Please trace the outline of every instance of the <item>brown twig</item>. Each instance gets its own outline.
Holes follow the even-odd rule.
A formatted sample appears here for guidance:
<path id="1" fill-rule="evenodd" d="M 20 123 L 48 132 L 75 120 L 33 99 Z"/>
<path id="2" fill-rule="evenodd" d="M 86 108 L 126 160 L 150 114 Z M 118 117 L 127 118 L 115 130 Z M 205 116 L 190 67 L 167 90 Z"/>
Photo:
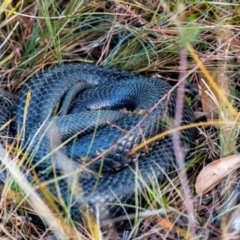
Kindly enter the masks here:
<path id="1" fill-rule="evenodd" d="M 178 131 L 174 131 L 172 135 L 173 137 L 173 144 L 176 160 L 177 165 L 179 170 L 179 177 L 183 188 L 184 196 L 184 202 L 186 206 L 186 210 L 188 214 L 189 218 L 190 230 L 191 237 L 195 237 L 196 227 L 194 215 L 194 210 L 193 203 L 190 196 L 191 196 L 188 180 L 185 167 L 185 156 L 182 144 L 181 143 L 180 136 L 180 132 Z M 181 126 L 182 119 L 182 115 L 184 103 L 184 96 L 185 78 L 187 66 L 187 51 L 184 47 L 180 53 L 180 63 L 179 82 L 180 82 L 177 93 L 177 98 L 176 103 L 174 123 L 174 128 L 177 128 Z"/>

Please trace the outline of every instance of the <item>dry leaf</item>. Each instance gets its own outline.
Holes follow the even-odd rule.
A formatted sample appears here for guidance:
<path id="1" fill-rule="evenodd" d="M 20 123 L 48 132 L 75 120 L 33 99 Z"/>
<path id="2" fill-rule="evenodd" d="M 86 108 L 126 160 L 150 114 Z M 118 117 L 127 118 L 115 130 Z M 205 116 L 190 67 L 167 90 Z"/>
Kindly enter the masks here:
<path id="1" fill-rule="evenodd" d="M 226 156 L 231 154 L 235 148 L 238 135 L 237 129 L 235 124 L 229 123 L 228 122 L 234 122 L 236 119 L 233 114 L 231 108 L 227 107 L 226 103 L 222 100 L 224 96 L 228 97 L 233 87 L 231 83 L 228 71 L 226 65 L 222 64 L 219 68 L 214 70 L 208 71 L 218 86 L 221 91 L 218 93 L 209 87 L 207 82 L 204 79 L 204 73 L 200 73 L 200 79 L 199 84 L 201 88 L 201 96 L 200 94 L 203 110 L 204 114 L 205 113 L 208 120 L 218 120 L 227 122 L 223 125 L 215 126 L 219 129 L 220 147 L 221 150 L 220 155 L 222 156 Z"/>
<path id="2" fill-rule="evenodd" d="M 224 94 L 227 98 L 234 88 L 230 83 L 229 68 L 228 63 L 226 56 L 227 54 L 228 56 L 229 48 L 228 44 L 223 50 L 216 52 L 216 59 L 218 59 L 218 63 L 213 63 L 213 66 L 210 67 L 206 67 L 209 73 L 216 83 L 221 91 L 219 94 L 215 91 L 209 85 L 209 78 L 207 82 L 206 79 L 207 74 L 203 71 L 199 73 L 199 79 L 200 77 L 199 85 L 201 89 L 201 93 L 200 95 L 202 103 L 203 110 L 208 120 L 212 120 L 221 118 L 222 117 L 217 115 L 221 114 L 222 107 L 226 104 L 221 100 Z M 232 29 L 227 26 L 222 29 L 215 30 L 216 38 L 220 46 L 231 38 L 233 34 Z M 224 113 L 224 118 L 226 118 L 231 121 L 232 115 L 228 113 Z M 227 117 L 230 115 L 230 119 Z"/>
<path id="3" fill-rule="evenodd" d="M 195 186 L 196 192 L 198 195 L 202 195 L 208 192 L 212 189 L 218 184 L 220 180 L 229 174 L 236 169 L 240 167 L 240 154 L 236 154 L 231 156 L 214 161 L 203 168 L 199 174 L 197 178 Z"/>
<path id="4" fill-rule="evenodd" d="M 199 85 L 201 92 L 200 90 L 200 95 L 203 111 L 205 114 L 208 120 L 211 120 L 218 119 L 218 112 L 219 114 L 218 105 L 218 100 L 216 97 L 217 95 L 212 89 L 211 90 L 207 81 L 205 81 L 205 77 L 203 73 L 201 71 L 199 74 L 199 80 L 200 78 Z M 215 79 L 214 75 L 214 71 L 209 71 L 210 75 Z"/>
<path id="5" fill-rule="evenodd" d="M 202 74 L 200 71 L 199 75 L 200 81 L 199 80 L 199 85 L 201 90 L 201 94 L 200 94 L 203 110 L 204 114 L 205 113 L 208 120 L 214 120 L 219 119 L 219 108 L 221 107 L 222 101 L 222 96 L 218 96 L 218 95 L 214 90 L 209 87 L 209 83 L 204 79 L 206 79 L 203 72 Z M 214 70 L 208 70 L 210 74 L 217 84 L 221 90 L 223 95 L 230 96 L 229 80 L 228 76 L 225 74 L 226 70 L 223 66 L 222 68 L 217 68 Z"/>
<path id="6" fill-rule="evenodd" d="M 158 224 L 164 228 L 179 234 L 180 235 L 185 239 L 190 239 L 190 236 L 189 231 L 188 231 L 177 226 L 173 224 L 173 223 L 166 219 L 163 219 L 159 221 Z"/>

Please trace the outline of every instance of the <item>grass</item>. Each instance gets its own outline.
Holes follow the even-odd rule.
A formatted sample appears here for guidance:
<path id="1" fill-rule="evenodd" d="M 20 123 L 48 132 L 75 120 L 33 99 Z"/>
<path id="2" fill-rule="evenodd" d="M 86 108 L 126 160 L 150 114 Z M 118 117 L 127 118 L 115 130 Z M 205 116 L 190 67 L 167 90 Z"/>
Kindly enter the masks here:
<path id="1" fill-rule="evenodd" d="M 187 186 L 181 184 L 182 177 L 177 177 L 160 187 L 153 182 L 153 187 L 144 192 L 148 205 L 145 211 L 136 215 L 129 215 L 134 221 L 119 227 L 110 235 L 121 236 L 128 231 L 128 239 L 146 239 L 154 235 L 161 239 L 207 239 L 211 237 L 219 237 L 223 239 L 238 238 L 240 230 L 233 230 L 224 220 L 220 225 L 222 212 L 228 213 L 234 207 L 224 208 L 225 200 L 221 199 L 227 188 L 234 192 L 230 184 L 238 182 L 238 173 L 234 174 L 223 181 L 207 195 L 199 197 L 194 192 L 194 183 L 198 172 L 205 163 L 223 156 L 233 154 L 233 149 L 238 143 L 235 133 L 238 126 L 238 115 L 229 100 L 229 96 L 224 97 L 223 91 L 231 94 L 238 84 L 237 73 L 239 62 L 239 42 L 240 8 L 238 1 L 201 1 L 197 0 L 171 1 L 167 0 L 163 1 L 152 0 L 142 1 L 81 1 L 77 0 L 37 1 L 18 0 L 14 1 L 4 0 L 0 6 L 0 103 L 10 108 L 20 90 L 33 75 L 45 68 L 64 62 L 88 62 L 121 69 L 167 80 L 175 84 L 178 78 L 200 83 L 199 74 L 206 80 L 208 86 L 212 87 L 212 95 L 205 100 L 216 99 L 218 105 L 228 110 L 217 109 L 221 117 L 209 118 L 207 123 L 198 123 L 197 147 L 189 157 L 186 166 L 189 179 Z M 1 201 L 1 229 L 0 234 L 2 239 L 34 239 L 45 238 L 54 233 L 58 239 L 91 239 L 77 231 L 61 219 L 56 217 L 51 208 L 36 195 L 33 187 L 23 180 L 18 167 L 13 165 L 10 170 L 21 190 L 10 191 L 12 182 L 5 183 Z M 26 207 L 25 195 L 30 193 L 30 205 L 39 213 L 49 211 L 46 218 L 48 227 L 37 226 L 20 217 L 28 213 L 29 203 Z M 110 239 L 110 236 L 104 237 L 95 220 L 90 220 L 92 239 Z M 9 158 L 18 159 L 19 153 L 9 155 L 3 148 L 0 155 L 7 165 L 11 163 Z M 218 74 L 214 80 L 211 75 L 212 71 L 224 73 L 226 77 L 222 81 Z M 187 199 L 194 209 L 190 211 L 186 204 Z M 233 135 L 224 129 L 230 125 Z M 17 202 L 17 197 L 19 192 L 23 194 Z M 223 121 L 221 126 L 217 125 L 218 120 Z M 192 223 L 190 214 L 195 215 Z M 55 226 L 50 225 L 57 219 Z M 186 56 L 181 52 L 186 49 Z M 226 215 L 229 220 L 232 215 Z M 181 83 L 177 82 L 180 90 Z M 32 206 L 35 202 L 39 206 Z M 65 218 L 71 222 L 70 217 Z M 68 210 L 65 205 L 66 215 Z M 191 106 L 195 103 L 190 101 Z"/>

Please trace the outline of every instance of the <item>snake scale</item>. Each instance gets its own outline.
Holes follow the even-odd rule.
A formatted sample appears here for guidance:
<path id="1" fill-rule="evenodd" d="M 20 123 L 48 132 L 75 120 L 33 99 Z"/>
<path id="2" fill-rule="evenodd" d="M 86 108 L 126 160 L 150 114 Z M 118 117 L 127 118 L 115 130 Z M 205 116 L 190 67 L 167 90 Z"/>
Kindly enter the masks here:
<path id="1" fill-rule="evenodd" d="M 136 195 L 136 189 L 138 189 L 139 204 L 143 190 L 154 182 L 161 183 L 166 179 L 166 173 L 175 170 L 175 156 L 173 147 L 172 136 L 167 136 L 149 145 L 132 156 L 128 156 L 129 151 L 141 143 L 167 129 L 171 128 L 171 122 L 174 117 L 176 101 L 176 93 L 167 94 L 171 88 L 170 84 L 163 80 L 148 78 L 140 75 L 119 70 L 90 64 L 74 63 L 69 63 L 50 68 L 38 74 L 25 84 L 11 113 L 13 120 L 8 131 L 14 136 L 21 133 L 21 146 L 29 155 L 36 170 L 42 173 L 46 169 L 53 166 L 53 161 L 57 173 L 60 178 L 58 182 L 61 196 L 65 203 L 69 206 L 72 219 L 77 222 L 82 222 L 81 206 L 86 204 L 91 211 L 96 214 L 101 223 L 108 219 L 135 211 Z M 68 166 L 73 166 L 74 170 L 83 168 L 84 172 L 79 171 L 77 184 L 81 190 L 80 196 L 70 188 L 66 178 L 62 177 L 64 169 L 68 174 Z M 195 137 L 195 129 L 181 130 L 181 140 L 183 146 L 190 146 Z M 182 119 L 182 125 L 190 124 L 194 121 L 193 114 L 188 105 L 184 104 Z M 48 188 L 55 197 L 59 196 L 56 184 L 50 182 Z M 0 124 L 3 125 L 10 116 L 4 117 L 3 113 L 0 118 Z M 49 180 L 54 175 L 48 172 L 43 179 Z M 48 155 L 55 147 L 59 147 L 52 156 Z M 2 131 L 2 136 L 8 133 Z"/>

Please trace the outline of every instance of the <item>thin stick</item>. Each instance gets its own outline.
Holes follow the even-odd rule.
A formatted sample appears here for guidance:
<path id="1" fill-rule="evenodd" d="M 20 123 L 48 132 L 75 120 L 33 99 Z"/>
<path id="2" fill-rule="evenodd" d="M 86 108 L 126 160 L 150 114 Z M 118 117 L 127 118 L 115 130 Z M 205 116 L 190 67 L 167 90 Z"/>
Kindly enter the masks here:
<path id="1" fill-rule="evenodd" d="M 184 196 L 184 201 L 189 218 L 189 221 L 190 233 L 192 237 L 196 236 L 196 227 L 194 215 L 194 210 L 193 203 L 190 196 L 191 196 L 188 180 L 185 167 L 185 156 L 182 144 L 181 145 L 180 135 L 180 131 L 178 130 L 179 131 L 174 131 L 172 134 L 173 140 L 173 144 L 176 160 L 177 165 L 179 170 L 179 177 L 183 188 Z M 184 96 L 185 78 L 187 66 L 187 52 L 186 48 L 183 48 L 180 53 L 180 62 L 179 83 L 180 81 L 179 87 L 177 92 L 177 96 L 175 112 L 174 124 L 174 128 L 177 128 L 181 126 L 182 119 L 182 115 L 184 103 Z"/>

